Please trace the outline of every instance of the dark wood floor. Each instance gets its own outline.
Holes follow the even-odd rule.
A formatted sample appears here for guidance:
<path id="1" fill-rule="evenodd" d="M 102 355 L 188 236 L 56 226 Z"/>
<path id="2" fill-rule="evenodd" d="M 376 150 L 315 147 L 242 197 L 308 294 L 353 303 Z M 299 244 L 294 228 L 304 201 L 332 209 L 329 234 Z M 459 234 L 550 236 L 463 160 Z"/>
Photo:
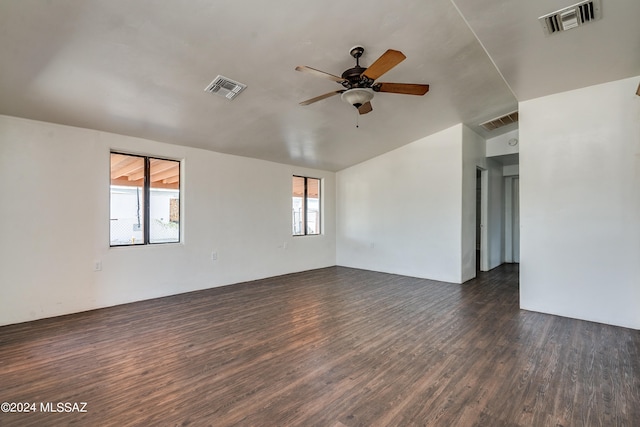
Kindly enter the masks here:
<path id="1" fill-rule="evenodd" d="M 518 307 L 518 273 L 516 265 L 505 265 L 461 286 L 393 275 L 335 267 L 0 328 L 0 402 L 31 402 L 38 404 L 36 413 L 0 413 L 1 426 L 85 425 L 90 426 L 162 425 L 317 426 L 640 426 L 640 331 L 522 311 Z M 41 413 L 39 404 L 46 402 L 86 402 L 86 413 Z"/>

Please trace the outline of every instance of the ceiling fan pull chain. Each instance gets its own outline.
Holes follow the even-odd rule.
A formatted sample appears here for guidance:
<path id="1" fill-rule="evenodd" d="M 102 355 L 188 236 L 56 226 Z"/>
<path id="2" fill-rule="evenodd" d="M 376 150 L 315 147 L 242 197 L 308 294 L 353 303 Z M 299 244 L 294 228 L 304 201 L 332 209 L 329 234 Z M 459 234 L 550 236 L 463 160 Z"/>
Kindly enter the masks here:
<path id="1" fill-rule="evenodd" d="M 359 114 L 356 114 L 356 128 L 359 128 Z"/>

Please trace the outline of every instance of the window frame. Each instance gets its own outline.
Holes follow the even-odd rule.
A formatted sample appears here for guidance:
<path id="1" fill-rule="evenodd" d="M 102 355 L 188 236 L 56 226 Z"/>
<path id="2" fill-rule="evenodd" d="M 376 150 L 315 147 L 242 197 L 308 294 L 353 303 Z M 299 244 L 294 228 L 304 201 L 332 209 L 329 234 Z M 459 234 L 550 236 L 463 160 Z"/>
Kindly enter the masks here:
<path id="1" fill-rule="evenodd" d="M 293 179 L 298 178 L 304 179 L 303 202 L 302 215 L 303 233 L 299 234 L 294 234 L 292 229 L 292 237 L 317 236 L 322 235 L 323 231 L 323 218 L 322 211 L 323 205 L 322 201 L 323 193 L 322 188 L 324 179 L 320 178 L 293 174 L 292 177 L 292 185 L 293 183 Z M 308 206 L 308 179 L 318 180 L 318 233 L 309 233 L 308 230 L 307 220 Z"/>
<path id="2" fill-rule="evenodd" d="M 109 237 L 109 245 L 111 248 L 118 247 L 132 247 L 156 245 L 162 245 L 181 244 L 183 239 L 182 232 L 182 192 L 183 188 L 182 169 L 182 160 L 162 157 L 151 155 L 137 154 L 114 150 L 110 150 L 109 155 L 111 169 L 111 155 L 115 154 L 143 159 L 144 164 L 143 183 L 143 206 L 142 210 L 143 214 L 142 224 L 143 243 L 127 243 L 113 244 L 111 240 L 111 228 L 113 219 L 111 217 L 111 189 L 113 185 L 110 176 L 109 195 Z M 177 241 L 151 242 L 151 214 L 151 192 L 152 188 L 151 181 L 151 160 L 177 162 L 179 180 L 178 191 L 178 237 Z"/>

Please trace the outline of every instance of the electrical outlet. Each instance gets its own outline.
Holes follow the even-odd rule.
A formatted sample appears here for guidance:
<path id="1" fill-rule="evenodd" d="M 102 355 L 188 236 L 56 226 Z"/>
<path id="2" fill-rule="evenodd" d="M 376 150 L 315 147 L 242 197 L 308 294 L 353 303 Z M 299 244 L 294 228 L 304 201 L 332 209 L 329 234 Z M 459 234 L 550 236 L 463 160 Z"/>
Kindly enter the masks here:
<path id="1" fill-rule="evenodd" d="M 216 261 L 218 259 L 218 255 L 217 252 L 213 251 L 211 253 L 211 259 L 212 261 Z"/>

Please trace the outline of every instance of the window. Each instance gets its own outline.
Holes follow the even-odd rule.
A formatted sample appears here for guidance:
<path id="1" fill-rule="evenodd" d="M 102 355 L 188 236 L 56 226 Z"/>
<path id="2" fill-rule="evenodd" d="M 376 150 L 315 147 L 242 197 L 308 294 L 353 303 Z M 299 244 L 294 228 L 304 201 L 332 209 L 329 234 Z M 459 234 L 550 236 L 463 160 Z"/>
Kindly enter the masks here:
<path id="1" fill-rule="evenodd" d="M 117 246 L 153 244 L 160 243 L 175 243 L 180 241 L 180 161 L 111 152 L 110 165 L 110 246 Z"/>
<path id="2" fill-rule="evenodd" d="M 293 235 L 316 235 L 320 234 L 320 179 L 297 176 L 293 176 L 293 181 L 292 204 L 293 213 L 292 217 L 293 221 Z"/>

